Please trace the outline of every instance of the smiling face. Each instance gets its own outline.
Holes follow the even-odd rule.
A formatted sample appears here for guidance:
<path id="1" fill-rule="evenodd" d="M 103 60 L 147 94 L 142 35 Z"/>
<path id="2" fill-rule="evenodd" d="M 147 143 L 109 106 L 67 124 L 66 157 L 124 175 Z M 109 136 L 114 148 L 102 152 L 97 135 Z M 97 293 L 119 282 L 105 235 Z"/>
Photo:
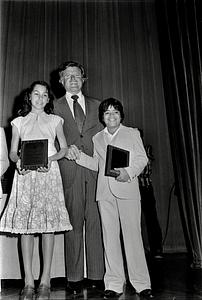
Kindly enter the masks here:
<path id="1" fill-rule="evenodd" d="M 109 132 L 112 134 L 119 128 L 121 121 L 121 116 L 119 111 L 112 106 L 109 106 L 107 110 L 105 111 L 103 116 L 103 120 Z"/>
<path id="2" fill-rule="evenodd" d="M 38 84 L 36 84 L 33 89 L 31 93 L 30 98 L 32 106 L 32 112 L 38 113 L 45 110 L 44 109 L 45 105 L 48 103 L 49 99 L 49 97 L 47 89 L 45 86 Z"/>
<path id="3" fill-rule="evenodd" d="M 61 72 L 60 76 L 60 81 L 63 85 L 65 87 L 66 91 L 72 94 L 76 94 L 79 93 L 82 87 L 84 80 L 82 77 L 81 70 L 77 67 L 68 67 L 63 71 Z"/>

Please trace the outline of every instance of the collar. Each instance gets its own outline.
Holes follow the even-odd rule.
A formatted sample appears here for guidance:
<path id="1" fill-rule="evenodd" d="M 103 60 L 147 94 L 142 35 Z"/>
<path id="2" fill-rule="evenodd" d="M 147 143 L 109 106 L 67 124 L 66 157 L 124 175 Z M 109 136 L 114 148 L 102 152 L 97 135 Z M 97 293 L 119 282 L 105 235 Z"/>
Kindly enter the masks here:
<path id="1" fill-rule="evenodd" d="M 44 111 L 42 111 L 38 113 L 31 111 L 30 110 L 29 114 L 37 116 L 40 116 L 46 114 L 46 112 Z"/>
<path id="2" fill-rule="evenodd" d="M 71 99 L 72 101 L 74 100 L 70 97 L 75 94 L 72 94 L 68 92 L 66 92 L 66 99 Z M 78 95 L 79 99 L 81 99 L 82 95 L 83 95 L 81 91 L 75 95 Z"/>
<path id="3" fill-rule="evenodd" d="M 85 100 L 84 96 L 81 91 L 78 93 L 77 94 L 79 98 L 78 97 L 78 102 L 81 106 L 84 112 L 85 115 L 86 113 L 86 109 Z M 72 94 L 68 92 L 67 91 L 65 97 L 68 104 L 70 108 L 70 109 L 72 112 L 73 114 L 73 99 L 70 97 L 74 94 Z"/>
<path id="4" fill-rule="evenodd" d="M 109 133 L 108 129 L 107 128 L 106 126 L 104 129 L 104 133 L 108 135 L 111 139 L 115 137 L 119 131 L 120 129 L 123 125 L 121 123 L 120 126 L 118 128 L 113 134 Z"/>

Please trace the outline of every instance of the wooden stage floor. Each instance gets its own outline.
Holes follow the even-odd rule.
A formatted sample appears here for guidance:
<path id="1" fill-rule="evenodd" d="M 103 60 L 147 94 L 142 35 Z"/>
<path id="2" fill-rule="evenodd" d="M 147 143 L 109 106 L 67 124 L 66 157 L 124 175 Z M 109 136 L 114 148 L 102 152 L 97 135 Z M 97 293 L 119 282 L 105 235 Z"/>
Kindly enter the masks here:
<path id="1" fill-rule="evenodd" d="M 191 269 L 188 262 L 187 255 L 182 253 L 178 254 L 164 254 L 164 258 L 160 260 L 154 260 L 148 259 L 148 264 L 151 277 L 153 292 L 156 300 L 195 300 L 202 299 L 202 269 Z M 51 282 L 52 288 L 50 300 L 79 299 L 92 299 L 99 300 L 103 299 L 102 291 L 93 289 L 84 288 L 80 295 L 74 296 L 68 294 L 65 289 L 65 278 L 53 278 Z M 0 299 L 5 300 L 14 300 L 19 299 L 19 293 L 23 285 L 23 280 L 2 280 L 2 287 L 0 295 Z M 122 300 L 140 300 L 145 299 L 138 296 L 130 287 L 126 285 L 124 293 L 117 299 Z"/>

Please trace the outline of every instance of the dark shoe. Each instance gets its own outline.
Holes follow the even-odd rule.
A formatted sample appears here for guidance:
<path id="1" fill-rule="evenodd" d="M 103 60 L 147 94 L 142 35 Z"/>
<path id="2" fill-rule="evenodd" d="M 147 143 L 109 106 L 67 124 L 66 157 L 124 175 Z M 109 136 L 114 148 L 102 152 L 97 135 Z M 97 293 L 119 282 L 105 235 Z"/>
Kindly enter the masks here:
<path id="1" fill-rule="evenodd" d="M 121 294 L 122 296 L 122 293 L 118 293 L 112 290 L 105 290 L 104 293 L 104 299 L 113 298 L 118 298 Z"/>
<path id="2" fill-rule="evenodd" d="M 104 284 L 103 280 L 96 280 L 89 279 L 85 280 L 85 287 L 87 288 L 101 290 L 103 291 L 104 289 Z"/>
<path id="3" fill-rule="evenodd" d="M 26 285 L 23 289 L 20 294 L 20 300 L 33 300 L 35 293 L 34 287 L 30 286 L 31 285 Z"/>
<path id="4" fill-rule="evenodd" d="M 36 299 L 39 300 L 48 300 L 50 297 L 50 287 L 44 284 L 40 284 L 37 290 Z"/>
<path id="5" fill-rule="evenodd" d="M 67 286 L 66 290 L 71 294 L 76 295 L 81 293 L 83 287 L 82 285 L 82 281 L 77 281 L 75 282 L 69 281 L 67 285 Z"/>
<path id="6" fill-rule="evenodd" d="M 163 254 L 159 252 L 160 253 L 157 253 L 153 256 L 155 260 L 156 259 L 161 259 L 159 260 L 163 259 Z"/>
<path id="7" fill-rule="evenodd" d="M 153 251 L 151 254 L 151 256 L 155 259 L 163 259 L 163 251 L 159 249 L 160 250 Z"/>
<path id="8" fill-rule="evenodd" d="M 142 297 L 144 299 L 153 299 L 154 297 L 152 293 L 151 289 L 146 289 L 144 290 L 139 293 L 140 297 Z"/>
<path id="9" fill-rule="evenodd" d="M 156 256 L 155 254 L 154 259 L 158 260 L 162 260 L 163 258 L 163 256 L 159 254 L 157 255 Z"/>

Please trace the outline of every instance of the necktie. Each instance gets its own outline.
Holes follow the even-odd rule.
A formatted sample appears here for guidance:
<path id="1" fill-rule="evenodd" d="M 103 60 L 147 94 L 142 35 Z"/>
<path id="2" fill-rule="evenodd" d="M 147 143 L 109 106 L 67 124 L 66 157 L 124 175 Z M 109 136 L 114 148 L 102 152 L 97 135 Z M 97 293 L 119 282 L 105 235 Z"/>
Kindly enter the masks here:
<path id="1" fill-rule="evenodd" d="M 82 108 L 78 102 L 77 99 L 80 98 L 76 95 L 72 95 L 71 97 L 74 101 L 73 103 L 73 107 L 75 119 L 79 132 L 81 133 L 85 118 L 85 115 Z"/>

